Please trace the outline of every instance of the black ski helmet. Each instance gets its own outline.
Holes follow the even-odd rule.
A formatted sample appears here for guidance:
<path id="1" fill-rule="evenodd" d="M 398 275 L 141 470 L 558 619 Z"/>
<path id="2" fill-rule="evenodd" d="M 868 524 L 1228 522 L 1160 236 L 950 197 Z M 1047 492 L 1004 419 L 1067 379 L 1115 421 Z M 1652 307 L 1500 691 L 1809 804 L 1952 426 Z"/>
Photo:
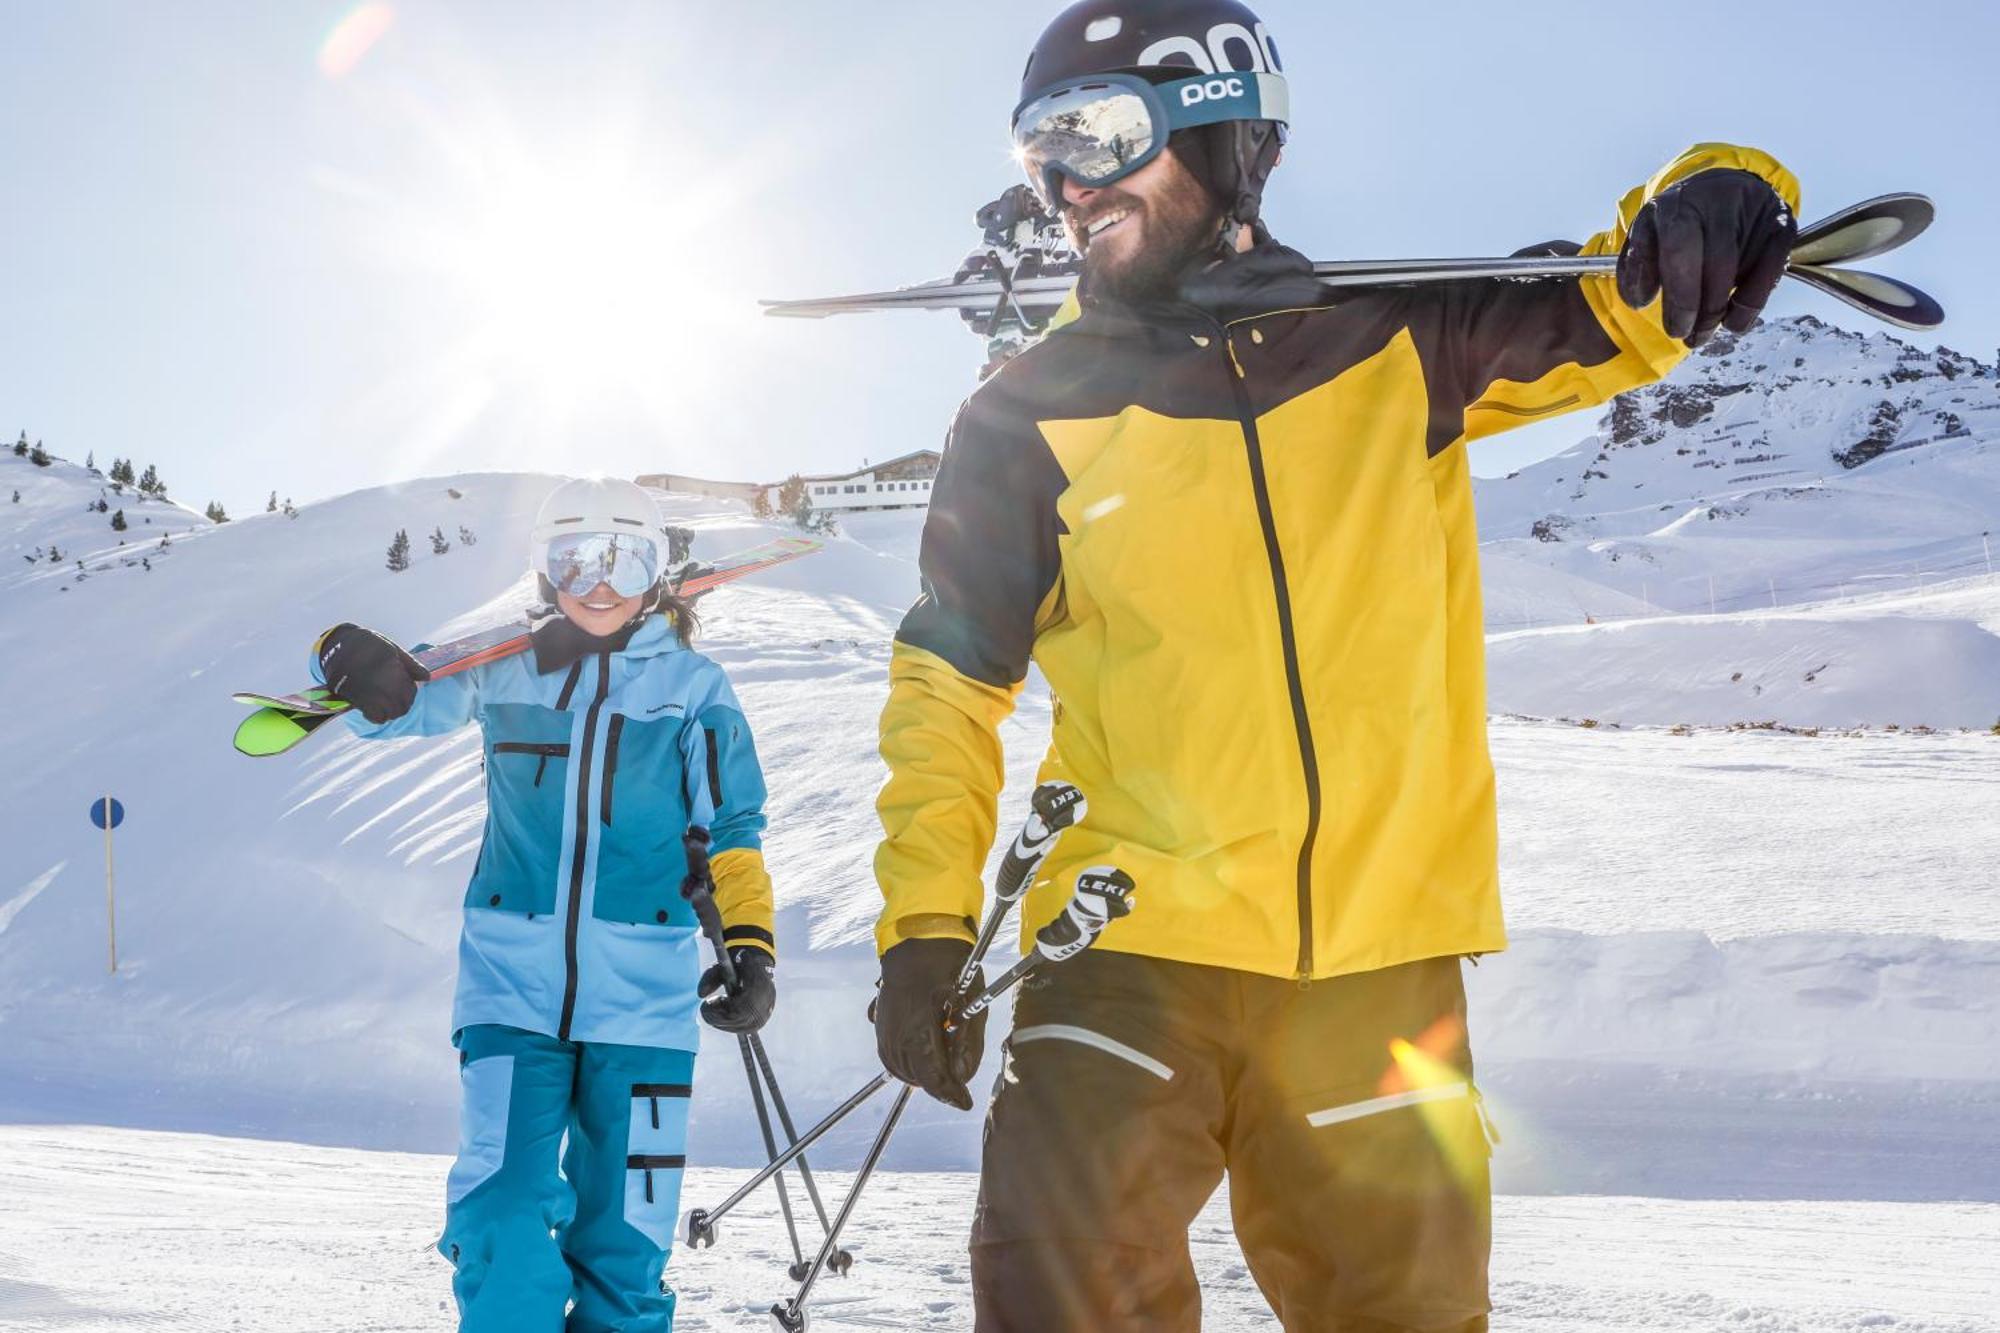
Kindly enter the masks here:
<path id="1" fill-rule="evenodd" d="M 1078 0 L 1057 16 L 1038 38 L 1024 66 L 1016 112 L 1037 96 L 1061 84 L 1094 74 L 1129 73 L 1157 81 L 1188 77 L 1189 73 L 1254 72 L 1284 78 L 1277 45 L 1255 13 L 1239 0 Z M 1201 136 L 1200 150 L 1189 165 L 1204 179 L 1231 224 L 1253 225 L 1258 221 L 1262 192 L 1286 136 L 1283 122 L 1246 119 L 1179 131 L 1177 135 Z"/>

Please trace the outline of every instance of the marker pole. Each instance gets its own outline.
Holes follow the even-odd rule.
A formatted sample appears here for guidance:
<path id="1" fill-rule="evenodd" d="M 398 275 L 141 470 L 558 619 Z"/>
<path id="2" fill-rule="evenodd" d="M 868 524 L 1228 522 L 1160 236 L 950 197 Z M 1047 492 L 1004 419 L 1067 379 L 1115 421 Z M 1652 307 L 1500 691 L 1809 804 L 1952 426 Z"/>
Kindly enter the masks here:
<path id="1" fill-rule="evenodd" d="M 112 798 L 107 795 L 103 798 L 104 828 L 107 885 L 107 916 L 109 963 L 109 972 L 115 975 L 117 968 L 115 885 L 112 820 L 111 816 Z"/>

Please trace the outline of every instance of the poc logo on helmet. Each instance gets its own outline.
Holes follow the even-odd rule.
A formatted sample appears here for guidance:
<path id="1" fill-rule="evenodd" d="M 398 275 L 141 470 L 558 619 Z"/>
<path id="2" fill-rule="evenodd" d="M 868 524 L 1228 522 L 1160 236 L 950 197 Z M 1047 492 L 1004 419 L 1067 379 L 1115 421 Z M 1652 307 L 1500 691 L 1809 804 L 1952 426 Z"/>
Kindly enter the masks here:
<path id="1" fill-rule="evenodd" d="M 1180 98 L 1183 106 L 1194 106 L 1206 101 L 1245 97 L 1245 86 L 1240 78 L 1215 78 L 1199 84 L 1191 83 L 1181 89 Z"/>
<path id="2" fill-rule="evenodd" d="M 1232 22 L 1214 25 L 1206 35 L 1206 40 L 1187 35 L 1174 35 L 1155 40 L 1143 50 L 1135 63 L 1142 66 L 1185 62 L 1201 73 L 1213 74 L 1230 72 L 1275 73 L 1282 70 L 1276 47 L 1263 24 L 1257 23 L 1254 31 Z"/>

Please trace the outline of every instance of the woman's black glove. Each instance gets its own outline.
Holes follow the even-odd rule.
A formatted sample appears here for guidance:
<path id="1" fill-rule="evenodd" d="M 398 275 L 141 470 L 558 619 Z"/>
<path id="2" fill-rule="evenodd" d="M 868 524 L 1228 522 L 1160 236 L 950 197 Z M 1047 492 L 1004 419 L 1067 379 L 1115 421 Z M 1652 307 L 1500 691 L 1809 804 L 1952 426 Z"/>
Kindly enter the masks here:
<path id="1" fill-rule="evenodd" d="M 394 642 L 368 629 L 344 623 L 322 635 L 317 653 L 323 680 L 333 695 L 351 705 L 371 723 L 383 724 L 405 715 L 415 701 L 417 685 L 429 679 L 431 673 Z"/>
<path id="2" fill-rule="evenodd" d="M 1621 298 L 1634 309 L 1644 308 L 1664 292 L 1663 322 L 1666 333 L 1697 348 L 1720 326 L 1738 334 L 1750 330 L 1783 274 L 1799 228 L 1792 210 L 1767 180 L 1749 171 L 1717 168 L 1699 172 L 1663 190 L 1639 211 L 1618 261 L 1617 282 Z"/>
<path id="3" fill-rule="evenodd" d="M 947 1035 L 942 1020 L 972 946 L 965 941 L 948 938 L 906 939 L 882 955 L 879 993 L 872 1010 L 881 1061 L 890 1074 L 961 1110 L 970 1110 L 973 1104 L 968 1085 L 982 1061 L 986 1011 Z M 974 986 L 983 984 L 983 972 Z"/>
<path id="4" fill-rule="evenodd" d="M 733 989 L 726 986 L 723 969 L 719 963 L 709 967 L 700 978 L 698 993 L 706 1001 L 701 1006 L 701 1017 L 711 1026 L 723 1032 L 746 1035 L 758 1031 L 766 1024 L 774 1011 L 777 995 L 774 976 L 775 960 L 767 950 L 751 945 L 738 945 L 728 951 L 735 970 L 736 984 Z M 713 999 L 706 998 L 719 991 L 724 993 Z"/>

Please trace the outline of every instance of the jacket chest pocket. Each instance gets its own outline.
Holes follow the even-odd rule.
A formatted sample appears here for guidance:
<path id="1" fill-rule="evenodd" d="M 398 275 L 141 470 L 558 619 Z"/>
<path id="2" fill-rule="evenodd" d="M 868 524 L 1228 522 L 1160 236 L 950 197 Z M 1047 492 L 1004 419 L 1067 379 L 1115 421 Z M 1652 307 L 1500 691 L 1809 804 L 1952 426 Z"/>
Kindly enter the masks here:
<path id="1" fill-rule="evenodd" d="M 523 754 L 537 757 L 537 761 L 531 785 L 539 789 L 548 773 L 550 759 L 568 760 L 571 748 L 569 742 L 498 742 L 493 746 L 492 753 L 495 757 L 511 754 Z"/>
<path id="2" fill-rule="evenodd" d="M 465 907 L 533 914 L 553 912 L 562 851 L 566 806 L 574 800 L 575 759 L 571 741 L 572 714 L 534 705 L 502 704 L 490 706 L 484 719 L 488 744 L 485 758 L 488 804 L 484 842 Z"/>
<path id="3" fill-rule="evenodd" d="M 683 722 L 679 716 L 650 720 L 615 713 L 608 719 L 599 794 L 599 846 L 593 915 L 599 919 L 637 924 L 694 926 L 694 916 L 678 892 L 687 867 L 682 839 L 689 823 L 683 788 L 685 766 L 680 745 Z"/>

